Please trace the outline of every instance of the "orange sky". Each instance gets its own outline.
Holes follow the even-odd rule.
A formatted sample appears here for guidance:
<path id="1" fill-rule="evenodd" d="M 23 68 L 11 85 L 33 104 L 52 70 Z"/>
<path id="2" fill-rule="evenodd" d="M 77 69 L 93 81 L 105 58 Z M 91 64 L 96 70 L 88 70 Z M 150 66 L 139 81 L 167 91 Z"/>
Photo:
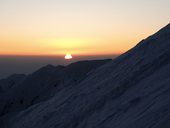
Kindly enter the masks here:
<path id="1" fill-rule="evenodd" d="M 169 0 L 156 0 L 158 1 L 150 0 L 138 0 L 140 1 L 132 0 L 122 0 L 118 1 L 110 0 L 88 0 L 84 1 L 76 0 L 65 0 L 61 1 L 49 0 L 0 0 L 0 55 L 62 55 L 68 53 L 79 55 L 94 55 L 117 54 L 124 52 L 131 48 L 144 38 L 154 33 L 169 22 L 169 17 L 170 8 L 166 5 L 170 5 Z"/>

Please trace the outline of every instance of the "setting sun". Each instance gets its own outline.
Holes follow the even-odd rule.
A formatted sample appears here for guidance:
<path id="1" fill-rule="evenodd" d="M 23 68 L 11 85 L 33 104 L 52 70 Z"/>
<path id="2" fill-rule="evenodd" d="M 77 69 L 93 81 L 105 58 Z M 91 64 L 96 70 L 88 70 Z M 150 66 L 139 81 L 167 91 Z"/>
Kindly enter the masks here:
<path id="1" fill-rule="evenodd" d="M 71 54 L 66 54 L 65 56 L 65 60 L 66 58 L 68 60 L 73 58 Z"/>

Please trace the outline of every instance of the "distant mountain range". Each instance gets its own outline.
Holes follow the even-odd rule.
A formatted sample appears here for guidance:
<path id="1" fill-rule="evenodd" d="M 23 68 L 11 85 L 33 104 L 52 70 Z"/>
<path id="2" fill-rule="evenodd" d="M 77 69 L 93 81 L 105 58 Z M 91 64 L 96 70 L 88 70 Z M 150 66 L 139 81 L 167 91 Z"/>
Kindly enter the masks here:
<path id="1" fill-rule="evenodd" d="M 29 75 L 13 75 L 5 79 L 0 80 L 0 128 L 170 128 L 170 24 L 169 24 L 155 34 L 142 41 L 133 48 L 127 52 L 113 60 L 105 60 L 83 61 L 78 62 L 65 66 L 57 66 L 48 65 Z"/>
<path id="2" fill-rule="evenodd" d="M 68 65 L 75 62 L 86 60 L 102 60 L 108 58 L 114 59 L 115 58 L 120 55 L 113 54 L 111 55 L 96 55 L 98 56 L 92 55 L 73 55 L 74 59 L 67 61 L 64 58 L 64 56 L 60 56 L 54 55 L 55 56 L 45 55 L 9 55 L 0 55 L 0 79 L 6 78 L 12 74 L 26 74 L 26 75 L 30 74 L 36 70 L 44 66 L 45 65 L 49 64 L 54 65 Z"/>

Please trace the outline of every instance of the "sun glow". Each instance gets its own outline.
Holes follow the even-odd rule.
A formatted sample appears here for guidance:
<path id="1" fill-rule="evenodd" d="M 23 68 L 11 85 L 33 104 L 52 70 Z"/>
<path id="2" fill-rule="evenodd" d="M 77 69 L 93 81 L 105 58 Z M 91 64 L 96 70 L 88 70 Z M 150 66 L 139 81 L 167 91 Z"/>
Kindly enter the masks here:
<path id="1" fill-rule="evenodd" d="M 65 57 L 65 59 L 69 60 L 73 58 L 71 54 L 66 54 Z"/>

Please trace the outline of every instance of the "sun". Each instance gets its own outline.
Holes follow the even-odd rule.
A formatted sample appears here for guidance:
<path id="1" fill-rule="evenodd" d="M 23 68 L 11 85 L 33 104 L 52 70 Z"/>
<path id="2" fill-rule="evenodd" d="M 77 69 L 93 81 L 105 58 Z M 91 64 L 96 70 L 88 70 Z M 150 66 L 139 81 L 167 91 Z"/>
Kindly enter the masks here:
<path id="1" fill-rule="evenodd" d="M 66 60 L 69 60 L 73 58 L 71 54 L 66 54 L 65 57 Z"/>

